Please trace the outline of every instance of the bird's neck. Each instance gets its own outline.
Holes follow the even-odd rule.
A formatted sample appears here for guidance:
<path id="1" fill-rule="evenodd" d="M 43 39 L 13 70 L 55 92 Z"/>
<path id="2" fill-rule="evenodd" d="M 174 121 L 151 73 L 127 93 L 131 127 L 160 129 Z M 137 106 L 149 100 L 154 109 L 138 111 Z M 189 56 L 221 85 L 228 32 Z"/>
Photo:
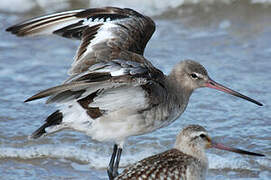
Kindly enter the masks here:
<path id="1" fill-rule="evenodd" d="M 186 88 L 185 84 L 186 83 L 181 80 L 183 79 L 178 79 L 178 78 L 173 75 L 175 74 L 169 74 L 171 75 L 167 76 L 168 81 L 168 89 L 175 98 L 180 104 L 185 106 L 184 109 L 188 103 L 190 97 L 193 91 L 194 90 L 190 88 Z"/>
<path id="2" fill-rule="evenodd" d="M 184 144 L 180 143 L 179 144 L 175 144 L 175 147 L 173 148 L 177 149 L 185 154 L 189 155 L 199 160 L 204 166 L 208 167 L 208 160 L 206 155 L 205 150 L 204 148 L 198 148 L 188 144 Z"/>

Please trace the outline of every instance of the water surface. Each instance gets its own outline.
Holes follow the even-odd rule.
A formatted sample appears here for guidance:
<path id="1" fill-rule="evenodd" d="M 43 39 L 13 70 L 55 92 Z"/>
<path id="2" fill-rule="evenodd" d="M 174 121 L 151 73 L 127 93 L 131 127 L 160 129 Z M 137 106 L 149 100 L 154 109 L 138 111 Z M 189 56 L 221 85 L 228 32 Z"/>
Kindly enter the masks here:
<path id="1" fill-rule="evenodd" d="M 146 49 L 145 56 L 156 66 L 167 74 L 176 63 L 184 59 L 194 59 L 204 65 L 213 79 L 255 99 L 263 103 L 264 107 L 259 107 L 249 102 L 209 89 L 199 89 L 192 96 L 186 112 L 179 119 L 169 126 L 147 135 L 129 138 L 126 144 L 120 165 L 124 167 L 147 156 L 167 150 L 173 146 L 177 133 L 187 124 L 199 124 L 207 128 L 213 138 L 226 144 L 252 151 L 267 154 L 265 158 L 250 157 L 217 150 L 208 150 L 210 169 L 207 179 L 270 179 L 271 175 L 271 125 L 270 94 L 271 44 L 271 8 L 268 3 L 256 4 L 244 1 L 238 3 L 202 5 L 199 3 L 181 6 L 166 10 L 159 14 L 146 11 L 146 14 L 155 14 L 154 18 L 157 26 L 156 31 Z M 28 136 L 42 124 L 44 119 L 56 109 L 53 105 L 46 105 L 44 100 L 35 101 L 30 103 L 22 103 L 25 99 L 41 90 L 60 84 L 68 77 L 66 73 L 69 68 L 79 42 L 74 41 L 55 36 L 19 38 L 2 31 L 7 27 L 27 17 L 35 16 L 54 11 L 51 7 L 38 9 L 34 7 L 22 12 L 8 10 L 0 12 L 0 75 L 1 94 L 0 99 L 0 169 L 1 179 L 107 179 L 106 170 L 112 151 L 113 143 L 100 143 L 92 140 L 83 134 L 71 131 L 65 131 L 37 140 L 28 140 Z M 69 3 L 61 9 L 73 9 Z M 77 3 L 76 8 L 83 7 L 84 3 Z"/>

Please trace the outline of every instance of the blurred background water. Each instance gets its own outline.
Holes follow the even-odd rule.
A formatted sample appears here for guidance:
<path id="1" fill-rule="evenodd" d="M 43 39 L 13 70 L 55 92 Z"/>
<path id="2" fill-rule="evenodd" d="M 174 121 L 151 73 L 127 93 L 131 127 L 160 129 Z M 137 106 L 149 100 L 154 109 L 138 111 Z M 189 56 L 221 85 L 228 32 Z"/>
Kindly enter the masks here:
<path id="1" fill-rule="evenodd" d="M 146 1 L 132 0 L 88 0 L 1 0 L 0 5 L 0 112 L 0 179 L 95 179 L 107 179 L 106 169 L 112 150 L 112 143 L 102 143 L 96 142 L 83 134 L 71 131 L 63 131 L 51 136 L 36 140 L 28 140 L 27 137 L 42 124 L 44 119 L 56 108 L 52 105 L 44 104 L 45 100 L 23 103 L 25 99 L 41 90 L 60 84 L 68 77 L 66 73 L 71 63 L 79 42 L 70 40 L 55 36 L 18 38 L 4 31 L 7 27 L 27 18 L 57 11 L 104 6 L 113 6 L 134 8 L 144 14 L 151 16 L 155 21 L 157 26 L 156 31 L 149 43 L 144 55 L 155 65 L 167 74 L 178 60 L 190 58 L 198 61 L 204 65 L 213 79 L 262 102 L 264 106 L 260 107 L 240 99 L 205 88 L 196 91 L 193 95 L 186 111 L 181 118 L 171 125 L 147 135 L 129 138 L 124 150 L 120 166 L 124 167 L 147 156 L 167 150 L 173 146 L 176 134 L 187 124 L 199 124 L 207 128 L 214 139 L 239 148 L 266 154 L 265 158 L 250 157 L 216 150 L 208 150 L 210 168 L 207 179 L 271 179 L 271 112 L 270 108 L 271 92 L 271 0 L 173 0 L 169 1 L 151 0 Z"/>

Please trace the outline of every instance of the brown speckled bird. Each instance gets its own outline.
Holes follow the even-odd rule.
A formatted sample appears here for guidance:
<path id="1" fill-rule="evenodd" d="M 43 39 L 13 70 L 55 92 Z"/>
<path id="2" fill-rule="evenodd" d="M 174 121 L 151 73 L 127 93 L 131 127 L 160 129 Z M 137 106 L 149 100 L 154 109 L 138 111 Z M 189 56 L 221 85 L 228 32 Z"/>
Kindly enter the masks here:
<path id="1" fill-rule="evenodd" d="M 205 179 L 208 167 L 208 160 L 205 153 L 205 149 L 210 148 L 216 148 L 243 154 L 258 156 L 264 156 L 264 155 L 224 146 L 224 145 L 214 142 L 208 135 L 206 130 L 202 127 L 198 125 L 190 125 L 185 128 L 178 134 L 174 149 L 169 150 L 164 152 L 144 159 L 125 169 L 115 180 L 179 180 L 203 180 Z"/>

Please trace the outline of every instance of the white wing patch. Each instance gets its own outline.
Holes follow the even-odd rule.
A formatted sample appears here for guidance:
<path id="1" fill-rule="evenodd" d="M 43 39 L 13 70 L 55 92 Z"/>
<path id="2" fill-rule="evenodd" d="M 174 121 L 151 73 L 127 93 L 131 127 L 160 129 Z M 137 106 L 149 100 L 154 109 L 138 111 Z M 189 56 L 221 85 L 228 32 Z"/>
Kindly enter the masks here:
<path id="1" fill-rule="evenodd" d="M 111 20 L 111 19 L 109 16 L 108 18 L 104 19 L 106 18 L 98 18 L 92 19 L 94 18 L 85 19 L 83 23 L 85 25 L 89 25 L 90 23 L 97 22 L 101 23 L 106 22 L 112 21 Z"/>
<path id="2" fill-rule="evenodd" d="M 92 107 L 98 107 L 103 110 L 110 111 L 108 112 L 116 111 L 120 109 L 131 109 L 135 110 L 139 109 L 146 108 L 148 105 L 146 101 L 145 94 L 141 87 L 135 87 L 131 86 L 127 87 L 123 87 L 119 86 L 121 87 L 113 88 L 104 92 L 100 95 L 95 98 L 94 97 L 94 102 L 89 105 Z"/>
<path id="3" fill-rule="evenodd" d="M 147 68 L 143 66 L 139 63 L 131 61 L 124 60 L 118 59 L 116 59 L 106 63 L 98 63 L 93 65 L 89 68 L 89 72 L 106 72 L 110 73 L 111 76 L 118 76 L 130 74 L 130 75 L 143 74 L 147 72 L 148 70 Z"/>
<path id="4" fill-rule="evenodd" d="M 96 65 L 96 69 L 95 70 L 93 66 L 91 69 L 91 71 L 96 72 L 106 72 L 110 73 L 111 76 L 119 76 L 124 75 L 128 73 L 128 69 L 112 63 L 113 62 L 108 62 L 110 63 L 106 63 L 109 65 L 105 65 L 104 63 L 96 64 L 94 66 Z"/>
<path id="5" fill-rule="evenodd" d="M 119 27 L 117 25 L 110 23 L 106 23 L 102 25 L 95 36 L 95 37 L 91 42 L 90 47 L 89 45 L 86 52 L 87 54 L 87 52 L 92 50 L 91 47 L 92 46 L 93 46 L 99 43 L 106 41 L 108 41 L 108 39 L 114 38 L 114 36 L 111 29 L 115 27 Z M 100 23 L 96 23 L 94 24 L 90 24 L 90 26 L 92 26 Z"/>
<path id="6" fill-rule="evenodd" d="M 78 103 L 74 101 L 73 101 L 71 102 L 70 102 L 63 104 L 60 105 L 60 110 L 63 114 L 63 119 L 61 124 L 62 128 L 69 128 L 77 130 L 77 131 L 86 132 L 88 131 L 90 127 L 93 122 L 93 119 L 87 114 L 85 109 Z"/>
<path id="7" fill-rule="evenodd" d="M 115 37 L 113 33 L 112 32 L 112 28 L 117 28 L 118 26 L 114 24 L 107 22 L 108 23 L 104 23 L 97 32 L 97 33 L 93 39 L 91 41 L 86 48 L 86 50 L 79 58 L 78 56 L 78 52 L 76 53 L 75 60 L 72 65 L 72 67 L 71 72 L 73 68 L 80 65 L 87 55 L 92 53 L 93 52 L 93 48 L 91 48 L 97 44 L 104 42 L 108 42 L 109 39 L 113 39 Z M 89 25 L 89 27 L 100 24 L 100 22 L 96 22 L 88 21 L 88 20 L 84 23 Z M 83 44 L 83 41 L 82 42 Z"/>
<path id="8" fill-rule="evenodd" d="M 125 69 L 122 68 L 122 69 L 115 71 L 114 71 L 110 73 L 112 77 L 113 76 L 120 76 L 125 74 Z"/>

